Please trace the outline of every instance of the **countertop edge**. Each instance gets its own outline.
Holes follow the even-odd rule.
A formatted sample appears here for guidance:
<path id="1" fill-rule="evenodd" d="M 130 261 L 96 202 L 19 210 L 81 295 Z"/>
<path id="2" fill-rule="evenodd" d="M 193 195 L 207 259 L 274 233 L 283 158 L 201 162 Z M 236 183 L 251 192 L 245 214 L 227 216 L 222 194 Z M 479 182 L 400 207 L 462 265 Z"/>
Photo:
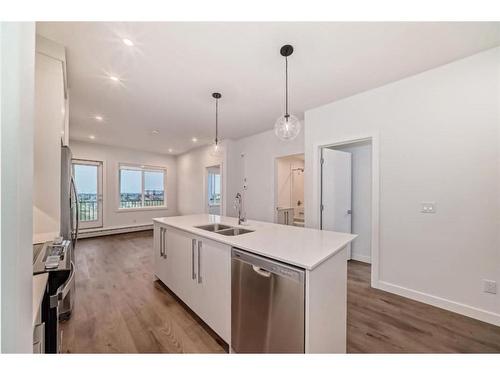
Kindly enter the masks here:
<path id="1" fill-rule="evenodd" d="M 308 271 L 311 271 L 329 259 L 337 254 L 349 244 L 357 235 L 352 235 L 353 239 L 344 241 L 335 250 L 323 257 L 321 257 L 314 263 L 307 264 L 295 262 L 292 260 L 277 256 L 273 256 L 272 254 L 237 244 L 231 242 L 229 237 L 214 238 L 208 235 L 213 232 L 207 232 L 197 228 L 173 223 L 167 223 L 163 220 L 173 219 L 170 217 L 160 218 L 154 218 L 153 221 L 176 229 L 190 233 L 197 236 L 205 238 L 205 239 L 217 242 L 262 256 L 286 263 L 298 267 L 302 268 Z M 246 226 L 241 226 L 235 225 L 235 227 L 248 227 Z M 269 223 L 261 222 L 267 224 L 272 224 L 274 223 Z"/>

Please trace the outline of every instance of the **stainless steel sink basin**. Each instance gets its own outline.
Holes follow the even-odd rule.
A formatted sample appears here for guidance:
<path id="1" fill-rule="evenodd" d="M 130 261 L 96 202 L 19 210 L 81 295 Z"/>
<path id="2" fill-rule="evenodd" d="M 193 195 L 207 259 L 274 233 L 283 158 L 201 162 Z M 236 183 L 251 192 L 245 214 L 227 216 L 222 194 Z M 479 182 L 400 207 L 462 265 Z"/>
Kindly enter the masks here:
<path id="1" fill-rule="evenodd" d="M 227 236 L 233 236 L 242 235 L 242 234 L 254 232 L 255 231 L 251 230 L 240 228 L 230 228 L 228 229 L 217 231 L 218 234 L 221 234 Z"/>
<path id="2" fill-rule="evenodd" d="M 216 232 L 218 231 L 233 228 L 231 226 L 215 223 L 217 224 L 211 224 L 199 226 L 196 226 L 196 228 L 202 229 L 207 231 Z"/>
<path id="3" fill-rule="evenodd" d="M 227 236 L 235 236 L 253 232 L 253 230 L 246 229 L 242 228 L 237 228 L 226 225 L 220 224 L 207 224 L 209 225 L 196 226 L 196 228 L 220 234 Z"/>

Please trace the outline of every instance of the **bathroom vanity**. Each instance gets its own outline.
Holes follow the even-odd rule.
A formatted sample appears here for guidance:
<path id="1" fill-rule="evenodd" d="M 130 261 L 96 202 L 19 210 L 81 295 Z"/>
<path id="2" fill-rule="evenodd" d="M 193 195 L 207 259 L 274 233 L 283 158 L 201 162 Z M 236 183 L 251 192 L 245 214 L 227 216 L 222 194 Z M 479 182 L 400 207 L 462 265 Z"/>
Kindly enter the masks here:
<path id="1" fill-rule="evenodd" d="M 294 352 L 317 353 L 346 353 L 346 320 L 347 252 L 346 247 L 356 236 L 351 234 L 296 227 L 249 220 L 245 226 L 237 225 L 237 219 L 205 214 L 154 218 L 154 239 L 155 275 L 192 310 L 237 352 Z M 254 323 L 255 327 L 245 326 L 250 321 L 257 322 L 261 321 L 264 326 Z M 268 308 L 259 310 L 263 300 L 270 304 Z M 287 346 L 291 339 L 292 334 L 297 345 Z M 289 330 L 283 329 L 283 322 L 289 322 Z M 275 315 L 258 317 L 271 311 Z M 271 321 L 278 322 L 272 326 Z"/>

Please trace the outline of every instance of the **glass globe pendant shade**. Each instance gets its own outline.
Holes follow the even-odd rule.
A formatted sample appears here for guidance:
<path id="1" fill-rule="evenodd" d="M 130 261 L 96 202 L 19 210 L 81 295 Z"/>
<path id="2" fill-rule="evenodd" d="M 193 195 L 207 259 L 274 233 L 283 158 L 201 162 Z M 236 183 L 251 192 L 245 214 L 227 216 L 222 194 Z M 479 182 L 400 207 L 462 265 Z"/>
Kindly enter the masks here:
<path id="1" fill-rule="evenodd" d="M 276 136 L 282 140 L 286 141 L 294 139 L 299 134 L 301 129 L 301 125 L 299 119 L 293 115 L 283 115 L 277 119 L 274 128 Z"/>
<path id="2" fill-rule="evenodd" d="M 223 151 L 220 142 L 214 142 L 211 147 L 210 152 L 209 152 L 212 157 L 219 157 L 221 156 Z"/>

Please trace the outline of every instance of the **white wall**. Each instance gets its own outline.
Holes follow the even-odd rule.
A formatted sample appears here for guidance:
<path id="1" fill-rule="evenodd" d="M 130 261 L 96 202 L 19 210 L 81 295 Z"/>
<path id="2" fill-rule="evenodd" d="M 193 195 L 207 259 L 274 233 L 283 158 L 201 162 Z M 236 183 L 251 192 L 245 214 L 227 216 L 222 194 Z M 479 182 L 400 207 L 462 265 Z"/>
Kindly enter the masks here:
<path id="1" fill-rule="evenodd" d="M 74 141 L 70 141 L 70 147 L 73 154 L 73 158 L 79 159 L 99 161 L 103 161 L 103 229 L 111 229 L 131 226 L 152 224 L 152 218 L 159 217 L 177 215 L 177 173 L 176 158 L 172 156 L 129 149 L 87 142 Z M 118 169 L 119 163 L 123 163 L 142 164 L 152 166 L 166 167 L 167 179 L 166 195 L 167 203 L 167 209 L 150 208 L 142 210 L 124 211 L 118 211 L 118 188 L 119 182 Z"/>
<path id="2" fill-rule="evenodd" d="M 273 222 L 275 217 L 275 209 L 276 205 L 275 178 L 276 158 L 289 155 L 304 153 L 304 134 L 303 130 L 293 141 L 284 142 L 277 138 L 273 130 L 261 133 L 240 139 L 234 142 L 228 153 L 229 167 L 228 195 L 231 202 L 235 195 L 242 190 L 244 178 L 246 178 L 247 189 L 244 193 L 244 204 L 247 218 L 257 220 Z M 236 216 L 232 203 L 227 211 L 230 216 Z"/>
<path id="3" fill-rule="evenodd" d="M 371 155 L 371 142 L 365 141 L 347 145 L 334 147 L 334 149 L 351 153 L 352 169 L 352 205 L 351 207 L 352 213 L 351 232 L 359 236 L 351 243 L 351 259 L 371 263 L 371 179 L 372 178 L 371 169 L 372 162 Z"/>
<path id="4" fill-rule="evenodd" d="M 208 204 L 205 194 L 206 184 L 206 168 L 211 166 L 222 165 L 221 173 L 222 183 L 222 212 L 224 213 L 226 209 L 226 188 L 227 184 L 226 179 L 227 174 L 226 155 L 228 147 L 231 147 L 231 141 L 224 141 L 221 145 L 221 153 L 217 158 L 210 154 L 212 146 L 205 146 L 194 149 L 177 157 L 178 178 L 177 182 L 178 198 L 178 211 L 180 215 L 185 215 L 199 213 L 204 213 Z"/>
<path id="5" fill-rule="evenodd" d="M 0 350 L 4 353 L 32 353 L 32 225 L 33 139 L 34 73 L 35 38 L 35 23 L 0 23 L 0 56 L 1 68 L 0 81 L 1 91 L 0 95 L 1 131 L 1 258 L 1 345 Z"/>
<path id="6" fill-rule="evenodd" d="M 318 145 L 374 134 L 378 136 L 380 172 L 380 198 L 379 281 L 375 286 L 500 325 L 500 295 L 482 293 L 482 279 L 500 280 L 500 114 L 500 48 L 496 48 L 364 93 L 308 111 L 305 116 L 306 172 L 306 226 L 317 227 L 318 197 Z M 420 214 L 420 206 L 422 201 L 436 201 L 437 214 Z"/>

